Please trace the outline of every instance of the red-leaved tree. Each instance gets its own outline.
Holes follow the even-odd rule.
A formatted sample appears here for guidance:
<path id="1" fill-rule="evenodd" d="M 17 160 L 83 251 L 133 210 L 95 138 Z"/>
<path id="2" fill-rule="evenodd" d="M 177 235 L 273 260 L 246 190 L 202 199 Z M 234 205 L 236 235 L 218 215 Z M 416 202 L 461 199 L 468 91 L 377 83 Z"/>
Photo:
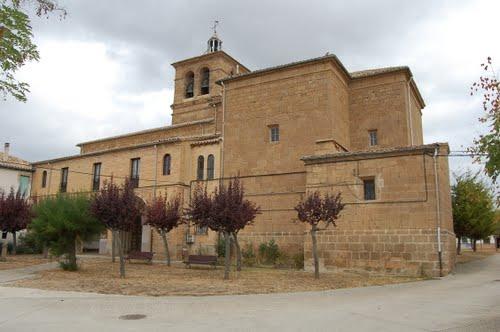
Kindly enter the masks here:
<path id="1" fill-rule="evenodd" d="M 244 189 L 238 178 L 230 179 L 227 186 L 222 183 L 215 189 L 212 195 L 208 195 L 206 190 L 200 187 L 196 188 L 192 196 L 186 215 L 192 222 L 200 227 L 207 227 L 212 230 L 223 234 L 225 241 L 225 262 L 224 279 L 229 279 L 230 265 L 230 254 L 231 236 L 234 237 L 237 250 L 237 265 L 241 266 L 241 254 L 237 240 L 237 233 L 247 225 L 252 223 L 258 213 L 260 213 L 260 208 L 253 203 L 244 198 Z"/>
<path id="2" fill-rule="evenodd" d="M 8 195 L 3 192 L 0 193 L 0 230 L 3 232 L 10 232 L 13 236 L 13 254 L 16 254 L 17 240 L 17 232 L 26 229 L 32 218 L 32 211 L 30 202 L 26 198 L 24 194 L 23 195 L 19 189 L 16 193 L 12 187 Z"/>
<path id="3" fill-rule="evenodd" d="M 163 241 L 165 252 L 167 266 L 171 265 L 170 255 L 168 245 L 167 235 L 169 232 L 183 223 L 181 207 L 181 200 L 179 196 L 167 201 L 167 199 L 160 196 L 160 197 L 153 199 L 150 203 L 146 205 L 146 219 L 145 223 L 155 228 L 158 233 L 161 237 Z"/>
<path id="4" fill-rule="evenodd" d="M 316 236 L 318 231 L 326 229 L 329 225 L 336 226 L 336 221 L 339 217 L 340 213 L 346 205 L 342 203 L 341 194 L 333 195 L 327 194 L 322 198 L 319 192 L 316 191 L 307 195 L 305 199 L 298 203 L 295 209 L 298 215 L 298 219 L 302 222 L 310 224 L 311 226 L 312 247 L 315 272 L 315 278 L 319 279 L 319 262 L 317 248 L 317 240 Z M 324 228 L 319 228 L 320 223 L 324 223 Z"/>
<path id="5" fill-rule="evenodd" d="M 473 147 L 468 150 L 476 155 L 476 161 L 485 161 L 485 169 L 486 173 L 492 180 L 494 184 L 500 175 L 500 81 L 494 69 L 491 57 L 488 57 L 485 63 L 481 64 L 484 73 L 471 87 L 471 95 L 478 93 L 482 94 L 482 105 L 484 113 L 479 119 L 480 122 L 485 124 L 488 128 L 488 133 L 481 135 L 475 139 Z M 495 187 L 498 189 L 498 185 Z"/>
<path id="6" fill-rule="evenodd" d="M 113 234 L 113 242 L 116 235 L 118 239 L 118 246 L 120 265 L 120 277 L 125 278 L 125 264 L 123 236 L 125 232 L 130 231 L 141 216 L 144 205 L 141 199 L 135 194 L 133 185 L 127 177 L 122 187 L 117 186 L 113 181 L 104 183 L 103 187 L 94 197 L 91 203 L 91 211 L 94 217 L 100 221 L 106 228 L 112 230 Z"/>

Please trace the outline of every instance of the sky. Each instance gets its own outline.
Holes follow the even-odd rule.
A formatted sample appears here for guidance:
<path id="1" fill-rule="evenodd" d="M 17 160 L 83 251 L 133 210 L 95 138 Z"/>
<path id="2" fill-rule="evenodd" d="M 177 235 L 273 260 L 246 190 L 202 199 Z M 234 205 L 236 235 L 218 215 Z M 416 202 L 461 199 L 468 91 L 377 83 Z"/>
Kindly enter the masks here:
<path id="1" fill-rule="evenodd" d="M 40 61 L 26 65 L 17 74 L 18 78 L 29 83 L 31 92 L 26 103 L 0 100 L 0 142 L 11 142 L 11 154 L 30 161 L 44 160 L 79 153 L 76 143 L 170 124 L 174 73 L 170 63 L 204 53 L 214 20 L 219 20 L 218 35 L 223 41 L 223 49 L 252 70 L 324 55 L 327 51 L 336 54 L 350 71 L 389 66 L 409 65 L 426 104 L 423 113 L 424 143 L 449 142 L 452 150 L 462 150 L 471 144 L 473 138 L 487 130 L 477 120 L 482 111 L 480 96 L 470 96 L 469 87 L 482 73 L 480 65 L 489 55 L 500 64 L 500 45 L 497 41 L 499 0 L 454 1 L 392 1 L 333 1 L 257 0 L 249 1 L 221 0 L 216 1 L 160 0 L 133 1 L 129 0 L 58 0 L 68 13 L 67 17 L 32 18 L 33 31 L 41 56 Z M 479 170 L 482 166 L 472 164 L 470 158 L 450 158 L 451 173 L 461 173 L 468 169 Z"/>

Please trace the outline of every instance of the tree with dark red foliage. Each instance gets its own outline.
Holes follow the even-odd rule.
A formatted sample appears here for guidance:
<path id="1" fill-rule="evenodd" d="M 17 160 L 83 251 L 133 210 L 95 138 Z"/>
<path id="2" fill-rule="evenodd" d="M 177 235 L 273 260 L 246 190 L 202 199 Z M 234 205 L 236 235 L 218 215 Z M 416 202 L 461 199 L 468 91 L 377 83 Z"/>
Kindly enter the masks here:
<path id="1" fill-rule="evenodd" d="M 336 226 L 336 221 L 339 217 L 340 213 L 346 205 L 342 203 L 341 194 L 333 195 L 326 194 L 323 199 L 319 192 L 308 193 L 306 198 L 294 207 L 298 214 L 298 219 L 302 222 L 307 223 L 311 225 L 311 232 L 314 264 L 315 268 L 315 278 L 319 279 L 319 262 L 317 250 L 317 240 L 316 236 L 318 231 L 326 229 L 329 225 Z M 320 222 L 324 223 L 324 228 L 320 230 L 319 226 Z"/>
<path id="2" fill-rule="evenodd" d="M 471 95 L 478 93 L 482 94 L 482 106 L 484 113 L 479 119 L 480 122 L 486 124 L 489 132 L 476 138 L 473 143 L 473 147 L 469 148 L 469 151 L 475 154 L 476 161 L 484 161 L 485 170 L 487 175 L 491 178 L 494 184 L 500 174 L 500 81 L 493 67 L 492 57 L 488 57 L 485 63 L 481 64 L 484 73 L 480 77 L 478 81 L 473 83 L 471 87 Z M 496 189 L 499 189 L 497 184 Z"/>
<path id="3" fill-rule="evenodd" d="M 212 195 L 208 195 L 206 189 L 199 187 L 193 193 L 189 207 L 186 212 L 187 217 L 200 227 L 207 227 L 212 230 L 223 234 L 225 241 L 225 264 L 224 279 L 229 279 L 230 265 L 230 254 L 231 236 L 234 238 L 237 251 L 237 265 L 241 270 L 241 253 L 237 239 L 238 232 L 246 226 L 252 223 L 256 216 L 260 211 L 259 207 L 244 198 L 244 189 L 238 178 L 234 178 L 229 181 L 227 186 L 222 183 L 215 189 Z"/>
<path id="4" fill-rule="evenodd" d="M 123 236 L 125 232 L 130 231 L 134 225 L 141 216 L 144 206 L 142 200 L 135 194 L 133 185 L 127 177 L 121 187 L 112 182 L 105 182 L 103 187 L 94 197 L 91 203 L 91 212 L 95 218 L 99 220 L 106 228 L 112 230 L 113 234 L 113 242 L 116 235 L 118 239 L 118 246 L 120 265 L 120 277 L 125 278 L 125 264 Z"/>
<path id="5" fill-rule="evenodd" d="M 32 218 L 32 212 L 31 205 L 24 195 L 19 189 L 16 193 L 12 187 L 8 195 L 3 192 L 0 193 L 0 230 L 3 232 L 10 232 L 13 236 L 13 254 L 16 254 L 17 240 L 17 232 L 21 230 L 26 229 Z"/>
<path id="6" fill-rule="evenodd" d="M 160 196 L 160 197 L 153 199 L 152 202 L 146 205 L 146 219 L 145 223 L 155 228 L 158 233 L 162 238 L 164 246 L 167 266 L 171 265 L 170 255 L 168 246 L 167 235 L 171 230 L 183 223 L 181 208 L 181 198 L 178 196 L 171 200 L 167 201 L 167 199 Z"/>

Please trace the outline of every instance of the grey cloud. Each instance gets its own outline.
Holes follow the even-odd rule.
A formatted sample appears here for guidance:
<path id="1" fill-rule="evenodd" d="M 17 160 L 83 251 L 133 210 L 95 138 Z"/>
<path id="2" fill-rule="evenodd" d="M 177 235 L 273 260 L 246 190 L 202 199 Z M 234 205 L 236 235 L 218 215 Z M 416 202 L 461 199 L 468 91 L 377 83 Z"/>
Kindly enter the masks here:
<path id="1" fill-rule="evenodd" d="M 33 19 L 36 39 L 75 40 L 104 43 L 111 58 L 119 63 L 124 78 L 116 88 L 116 94 L 138 93 L 173 88 L 173 71 L 169 64 L 175 61 L 201 54 L 211 33 L 210 26 L 213 20 L 220 19 L 219 34 L 224 42 L 224 49 L 252 70 L 321 55 L 328 51 L 337 54 L 350 71 L 382 66 L 410 65 L 428 106 L 424 111 L 424 130 L 427 142 L 433 138 L 452 141 L 453 149 L 471 141 L 476 129 L 469 124 L 477 119 L 477 111 L 469 106 L 468 87 L 472 79 L 461 76 L 448 64 L 449 50 L 430 48 L 429 41 L 438 42 L 446 37 L 438 29 L 432 37 L 422 34 L 429 22 L 437 22 L 455 8 L 472 4 L 472 1 L 401 1 L 397 0 L 375 1 L 263 1 L 196 1 L 176 0 L 170 1 L 68 0 L 63 2 L 70 14 L 65 20 L 49 19 Z M 16 137 L 23 156 L 28 159 L 42 159 L 76 151 L 73 144 L 88 136 L 142 129 L 138 127 L 137 120 L 140 104 L 116 99 L 115 103 L 123 110 L 120 114 L 124 122 L 117 125 L 112 120 L 100 124 L 98 129 L 90 129 L 88 123 L 73 123 L 76 129 L 60 127 L 52 128 L 49 120 L 58 111 L 47 109 L 35 99 L 24 105 L 8 102 L 0 105 L 0 116 L 4 117 L 4 104 L 16 120 L 0 121 L 0 139 Z M 458 116 L 448 119 L 445 127 L 439 120 L 437 105 L 450 100 L 463 102 L 464 107 L 457 110 Z M 37 121 L 38 128 L 33 132 L 15 136 L 25 126 L 25 121 Z M 165 116 L 156 125 L 163 125 L 170 113 L 169 105 L 165 105 Z M 467 63 L 462 66 L 477 66 L 477 63 Z M 470 17 L 472 23 L 481 19 Z"/>

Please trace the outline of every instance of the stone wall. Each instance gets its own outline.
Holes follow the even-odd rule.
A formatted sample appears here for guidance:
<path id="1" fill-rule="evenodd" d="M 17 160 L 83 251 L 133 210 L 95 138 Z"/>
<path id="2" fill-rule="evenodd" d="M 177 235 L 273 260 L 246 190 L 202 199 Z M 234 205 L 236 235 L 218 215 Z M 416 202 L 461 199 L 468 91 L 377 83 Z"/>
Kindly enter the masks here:
<path id="1" fill-rule="evenodd" d="M 397 149 L 381 150 L 379 152 L 321 156 L 305 160 L 307 171 L 307 191 L 316 191 L 342 194 L 343 202 L 347 204 L 337 223 L 337 227 L 318 233 L 320 259 L 326 268 L 364 268 L 379 271 L 409 274 L 439 275 L 437 236 L 437 228 L 440 223 L 442 236 L 443 274 L 449 273 L 453 266 L 455 258 L 453 226 L 451 216 L 451 202 L 447 158 L 448 146 L 440 144 L 437 160 L 437 173 L 434 172 L 433 145 L 410 148 L 402 151 Z M 367 201 L 363 195 L 363 181 L 366 177 L 375 179 L 376 189 L 376 199 Z M 311 260 L 311 237 L 306 235 L 305 250 L 306 262 Z M 439 215 L 436 206 L 436 174 L 438 178 L 439 206 Z"/>

